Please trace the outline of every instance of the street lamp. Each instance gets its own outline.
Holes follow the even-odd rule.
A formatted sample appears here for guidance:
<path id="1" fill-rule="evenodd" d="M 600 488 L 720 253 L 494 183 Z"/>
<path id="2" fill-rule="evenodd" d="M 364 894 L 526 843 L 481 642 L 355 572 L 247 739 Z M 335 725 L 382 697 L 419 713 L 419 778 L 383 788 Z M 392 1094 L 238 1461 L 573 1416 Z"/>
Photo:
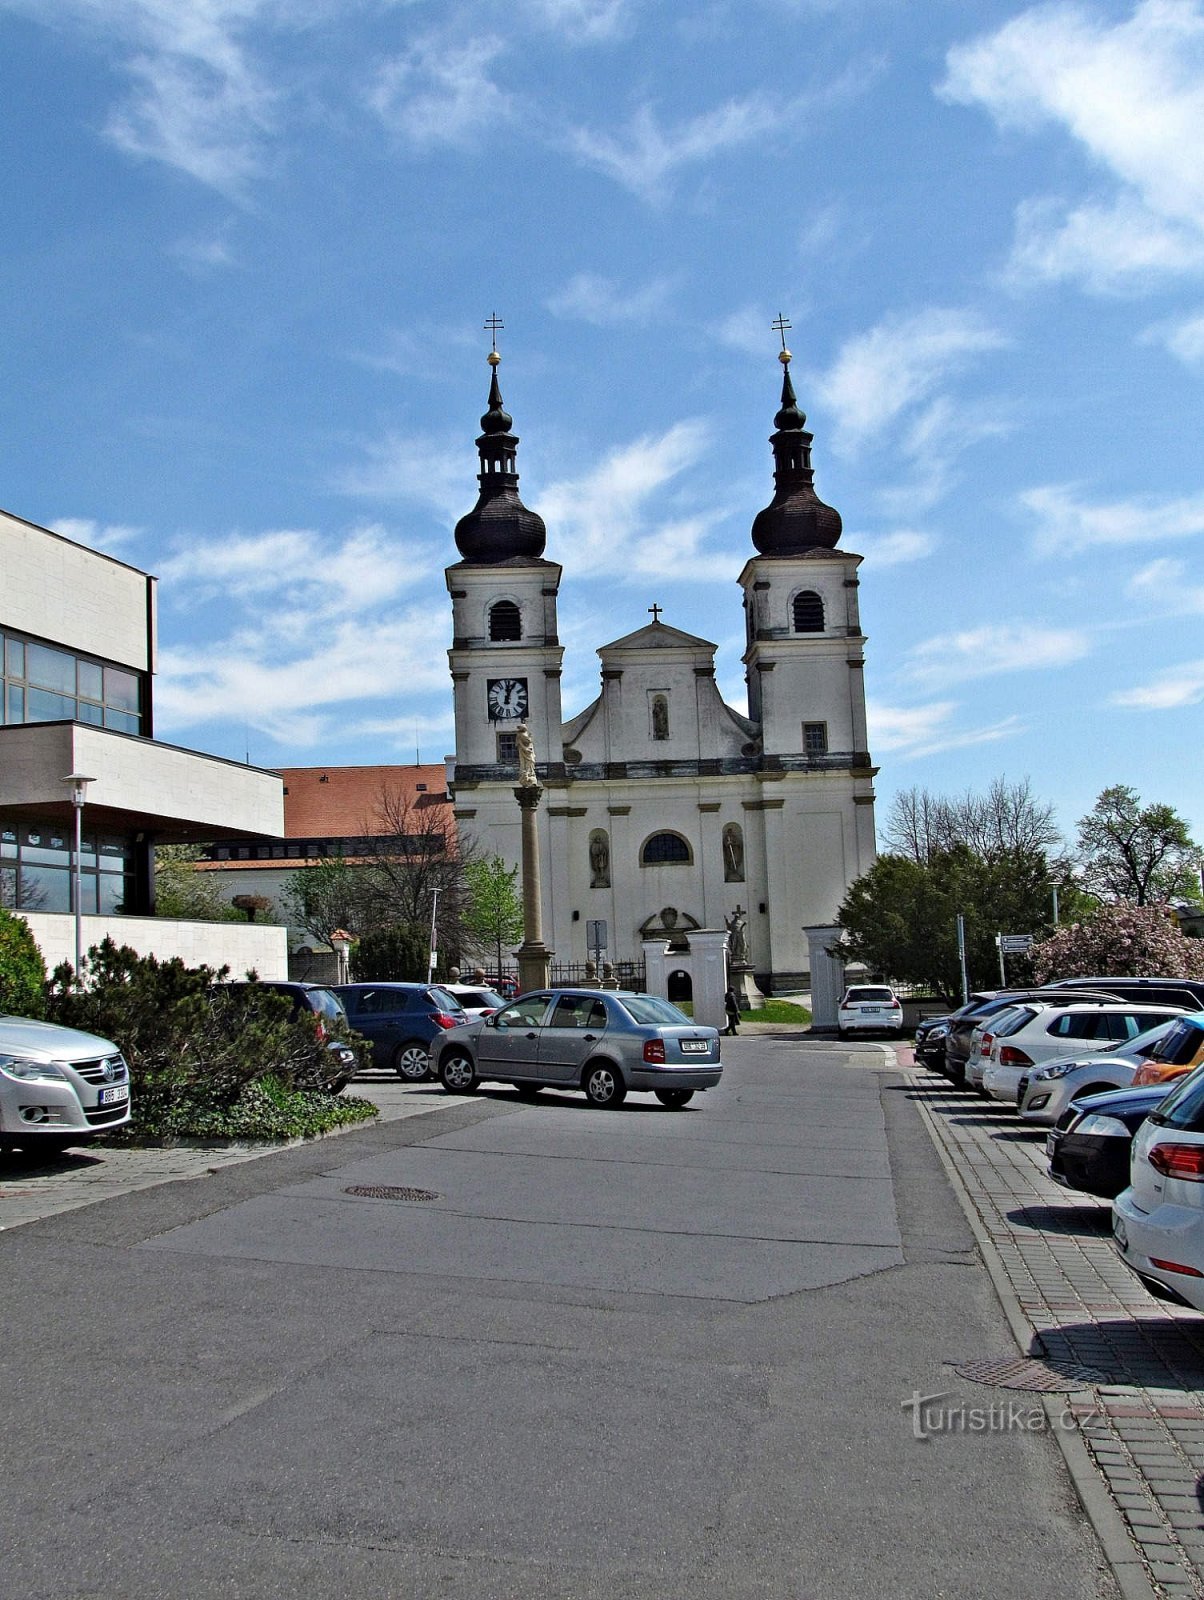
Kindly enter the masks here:
<path id="1" fill-rule="evenodd" d="M 345 984 L 349 982 L 349 972 L 348 955 L 353 942 L 352 936 L 343 929 L 338 929 L 331 934 L 330 943 L 336 954 L 338 976 L 337 980 L 339 984 Z"/>
<path id="2" fill-rule="evenodd" d="M 72 900 L 74 912 L 75 974 L 79 979 L 82 963 L 82 921 L 81 868 L 82 840 L 82 815 L 88 785 L 97 780 L 81 773 L 73 772 L 60 780 L 71 785 L 71 801 L 74 811 L 74 835 L 72 861 Z"/>

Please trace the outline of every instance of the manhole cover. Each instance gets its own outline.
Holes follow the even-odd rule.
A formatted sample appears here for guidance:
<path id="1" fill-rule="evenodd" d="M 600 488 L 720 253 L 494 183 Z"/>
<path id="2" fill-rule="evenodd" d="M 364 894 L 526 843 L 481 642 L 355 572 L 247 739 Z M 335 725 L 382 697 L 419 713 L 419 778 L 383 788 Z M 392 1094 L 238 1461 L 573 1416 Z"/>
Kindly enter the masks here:
<path id="1" fill-rule="evenodd" d="M 1107 1374 L 1068 1360 L 1054 1358 L 1005 1357 L 978 1360 L 955 1365 L 955 1370 L 961 1376 L 976 1383 L 1026 1391 L 1055 1392 L 1108 1383 L 1112 1381 Z"/>
<path id="2" fill-rule="evenodd" d="M 346 1188 L 344 1192 L 353 1196 L 367 1198 L 414 1202 L 423 1202 L 436 1200 L 439 1196 L 435 1192 L 415 1187 L 384 1185 L 357 1185 Z"/>

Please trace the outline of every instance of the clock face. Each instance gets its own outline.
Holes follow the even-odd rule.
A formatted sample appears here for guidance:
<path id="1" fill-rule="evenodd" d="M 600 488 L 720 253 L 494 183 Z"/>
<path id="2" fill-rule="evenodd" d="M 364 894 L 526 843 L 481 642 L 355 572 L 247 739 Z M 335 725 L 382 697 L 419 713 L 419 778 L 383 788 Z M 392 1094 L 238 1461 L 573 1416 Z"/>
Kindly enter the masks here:
<path id="1" fill-rule="evenodd" d="M 518 678 L 488 679 L 487 686 L 489 719 L 494 722 L 523 720 L 528 714 L 528 695 L 527 680 Z"/>

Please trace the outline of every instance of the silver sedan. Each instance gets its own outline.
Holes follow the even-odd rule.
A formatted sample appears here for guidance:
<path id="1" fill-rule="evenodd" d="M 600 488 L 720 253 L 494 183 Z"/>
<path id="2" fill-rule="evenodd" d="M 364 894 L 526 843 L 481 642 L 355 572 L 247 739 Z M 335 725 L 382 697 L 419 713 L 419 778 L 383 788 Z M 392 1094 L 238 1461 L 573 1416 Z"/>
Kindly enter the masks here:
<path id="1" fill-rule="evenodd" d="M 718 1030 L 694 1023 L 669 1002 L 653 996 L 625 991 L 555 989 L 526 993 L 487 1018 L 451 1029 L 431 1043 L 431 1065 L 447 1092 L 454 1094 L 472 1094 L 482 1080 L 512 1083 L 522 1097 L 532 1097 L 543 1088 L 580 1089 L 593 1106 L 617 1107 L 630 1091 L 651 1091 L 667 1108 L 683 1108 L 697 1092 L 717 1085 L 722 1073 Z"/>

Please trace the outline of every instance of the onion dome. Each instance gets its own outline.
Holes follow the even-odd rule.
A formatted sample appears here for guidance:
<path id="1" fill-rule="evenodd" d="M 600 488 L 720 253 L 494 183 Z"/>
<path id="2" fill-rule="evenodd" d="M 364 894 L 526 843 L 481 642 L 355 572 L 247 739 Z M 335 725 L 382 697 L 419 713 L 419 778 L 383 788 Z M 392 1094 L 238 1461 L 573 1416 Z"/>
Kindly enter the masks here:
<path id="1" fill-rule="evenodd" d="M 475 507 L 457 523 L 454 535 L 457 547 L 465 561 L 488 566 L 518 558 L 537 559 L 543 555 L 547 534 L 542 518 L 524 506 L 518 494 L 518 474 L 516 466 L 517 436 L 511 431 L 513 419 L 503 406 L 496 370 L 501 358 L 495 348 L 487 358 L 492 368 L 488 407 L 481 419 L 482 432 L 476 442 L 480 458 L 480 493 Z"/>
<path id="2" fill-rule="evenodd" d="M 831 549 L 837 544 L 843 527 L 840 513 L 820 500 L 814 491 L 811 458 L 812 434 L 805 428 L 806 418 L 798 405 L 789 370 L 791 355 L 784 347 L 779 357 L 784 367 L 781 406 L 775 417 L 775 432 L 771 437 L 775 463 L 775 493 L 771 504 L 756 515 L 752 527 L 752 542 L 762 556 L 793 557 L 814 549 Z"/>

